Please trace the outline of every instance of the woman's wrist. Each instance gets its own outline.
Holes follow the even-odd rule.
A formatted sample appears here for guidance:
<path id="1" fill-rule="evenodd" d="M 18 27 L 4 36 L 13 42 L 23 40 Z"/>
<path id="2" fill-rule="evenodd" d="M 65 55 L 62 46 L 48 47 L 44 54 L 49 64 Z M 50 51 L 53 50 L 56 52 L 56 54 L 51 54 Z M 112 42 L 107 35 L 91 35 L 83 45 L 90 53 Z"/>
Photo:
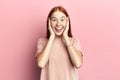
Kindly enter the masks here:
<path id="1" fill-rule="evenodd" d="M 72 45 L 70 41 L 70 38 L 68 36 L 64 36 L 65 42 L 67 47 L 73 46 Z"/>
<path id="2" fill-rule="evenodd" d="M 69 47 L 74 46 L 72 44 L 68 44 L 65 46 Z"/>
<path id="3" fill-rule="evenodd" d="M 55 37 L 51 35 L 49 38 L 50 42 L 52 42 L 53 44 L 53 42 L 55 38 Z"/>
<path id="4" fill-rule="evenodd" d="M 53 39 L 55 38 L 55 35 L 50 35 L 50 38 Z"/>

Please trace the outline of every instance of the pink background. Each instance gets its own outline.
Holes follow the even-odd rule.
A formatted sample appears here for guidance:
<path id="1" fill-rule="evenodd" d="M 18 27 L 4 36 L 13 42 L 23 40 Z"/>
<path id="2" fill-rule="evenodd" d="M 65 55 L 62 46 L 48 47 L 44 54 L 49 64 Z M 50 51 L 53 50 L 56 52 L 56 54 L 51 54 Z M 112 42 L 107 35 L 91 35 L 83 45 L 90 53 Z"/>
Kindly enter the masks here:
<path id="1" fill-rule="evenodd" d="M 84 61 L 83 65 L 79 70 L 79 72 L 80 80 L 120 80 L 120 26 L 120 1 L 118 0 L 0 0 L 0 80 L 39 80 L 39 68 L 36 66 L 34 56 L 36 51 L 37 39 L 40 37 L 45 36 L 46 30 L 46 20 L 48 13 L 53 6 L 61 5 L 66 8 L 71 18 L 72 29 L 73 35 L 78 37 L 80 39 L 83 52 L 84 56 Z"/>

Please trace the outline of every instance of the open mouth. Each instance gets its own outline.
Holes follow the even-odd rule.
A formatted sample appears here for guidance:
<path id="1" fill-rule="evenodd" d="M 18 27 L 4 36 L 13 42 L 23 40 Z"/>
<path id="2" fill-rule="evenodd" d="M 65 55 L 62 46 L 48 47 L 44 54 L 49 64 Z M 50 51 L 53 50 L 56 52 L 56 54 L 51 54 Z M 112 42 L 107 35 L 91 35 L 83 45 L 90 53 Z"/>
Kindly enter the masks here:
<path id="1" fill-rule="evenodd" d="M 55 27 L 56 32 L 60 32 L 65 28 L 62 26 L 59 26 Z"/>

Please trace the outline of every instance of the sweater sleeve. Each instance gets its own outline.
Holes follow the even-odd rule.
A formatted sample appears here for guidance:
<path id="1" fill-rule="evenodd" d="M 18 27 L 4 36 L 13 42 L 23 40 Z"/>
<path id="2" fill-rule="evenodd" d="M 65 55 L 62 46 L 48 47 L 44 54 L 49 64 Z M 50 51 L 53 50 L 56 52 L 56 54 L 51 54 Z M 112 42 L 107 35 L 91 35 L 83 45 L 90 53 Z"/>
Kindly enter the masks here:
<path id="1" fill-rule="evenodd" d="M 40 54 L 44 48 L 46 44 L 46 39 L 44 38 L 39 38 L 37 42 L 37 52 L 36 50 L 35 59 L 39 53 Z"/>
<path id="2" fill-rule="evenodd" d="M 76 50 L 78 50 L 82 52 L 82 50 L 80 44 L 80 40 L 77 38 L 72 38 L 71 42 L 73 46 Z"/>

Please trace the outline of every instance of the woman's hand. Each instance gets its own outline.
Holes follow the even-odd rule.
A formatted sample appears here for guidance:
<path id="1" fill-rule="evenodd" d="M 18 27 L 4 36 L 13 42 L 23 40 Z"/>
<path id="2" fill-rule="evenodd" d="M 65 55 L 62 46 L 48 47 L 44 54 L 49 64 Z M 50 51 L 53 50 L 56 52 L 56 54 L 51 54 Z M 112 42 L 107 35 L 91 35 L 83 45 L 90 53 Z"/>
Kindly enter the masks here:
<path id="1" fill-rule="evenodd" d="M 56 37 L 55 36 L 55 34 L 51 26 L 50 19 L 49 17 L 49 27 L 48 28 L 50 32 L 50 36 Z"/>
<path id="2" fill-rule="evenodd" d="M 67 17 L 66 27 L 63 33 L 63 37 L 65 41 L 66 46 L 70 46 L 71 44 L 68 34 L 69 26 L 69 18 Z"/>
<path id="3" fill-rule="evenodd" d="M 69 27 L 69 18 L 67 17 L 66 27 L 63 33 L 63 37 L 66 38 L 64 37 L 68 37 L 68 33 Z"/>

